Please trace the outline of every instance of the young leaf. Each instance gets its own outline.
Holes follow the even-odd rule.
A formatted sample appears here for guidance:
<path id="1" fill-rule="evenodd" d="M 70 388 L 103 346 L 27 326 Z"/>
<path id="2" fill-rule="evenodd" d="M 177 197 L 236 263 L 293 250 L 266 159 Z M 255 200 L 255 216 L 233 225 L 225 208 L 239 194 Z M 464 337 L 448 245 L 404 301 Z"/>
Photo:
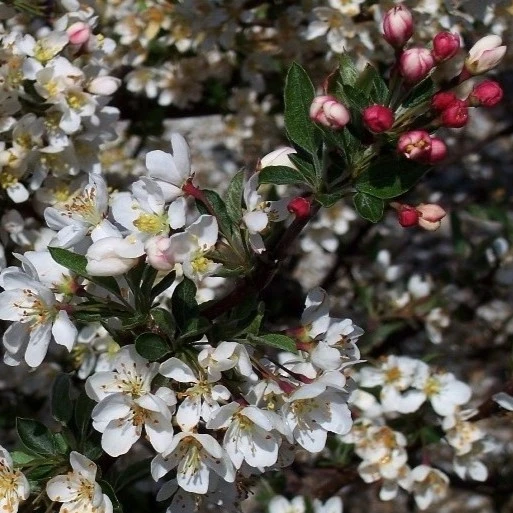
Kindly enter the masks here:
<path id="1" fill-rule="evenodd" d="M 176 288 L 172 297 L 172 313 L 175 320 L 182 333 L 186 332 L 189 328 L 199 317 L 199 310 L 196 298 L 196 285 L 189 279 L 185 277 Z"/>
<path id="2" fill-rule="evenodd" d="M 338 192 L 318 194 L 314 197 L 324 208 L 329 208 L 336 204 L 344 195 L 344 191 L 336 191 Z"/>
<path id="3" fill-rule="evenodd" d="M 59 452 L 58 446 L 53 435 L 45 425 L 33 419 L 17 418 L 16 421 L 16 427 L 19 438 L 25 447 L 30 451 L 36 454 L 44 456 L 56 456 Z"/>
<path id="4" fill-rule="evenodd" d="M 359 74 L 357 69 L 351 58 L 347 53 L 343 53 L 340 57 L 339 72 L 339 77 L 342 84 L 351 86 L 355 85 L 357 79 Z"/>
<path id="5" fill-rule="evenodd" d="M 272 334 L 258 335 L 248 334 L 248 342 L 254 344 L 268 346 L 276 348 L 281 350 L 290 352 L 297 353 L 297 350 L 295 341 L 289 337 L 279 334 Z"/>
<path id="6" fill-rule="evenodd" d="M 258 173 L 260 184 L 268 183 L 278 185 L 298 185 L 303 184 L 311 186 L 310 182 L 297 170 L 287 166 L 267 166 Z"/>
<path id="7" fill-rule="evenodd" d="M 286 80 L 284 97 L 285 109 L 284 115 L 286 132 L 291 141 L 312 155 L 317 153 L 321 142 L 321 135 L 314 123 L 310 120 L 309 113 L 311 104 L 315 95 L 315 90 L 313 85 L 305 70 L 298 63 L 293 63 L 288 72 Z"/>
<path id="8" fill-rule="evenodd" d="M 91 399 L 87 396 L 85 392 L 82 392 L 79 396 L 77 400 L 75 405 L 74 420 L 77 430 L 77 435 L 79 439 L 83 442 L 87 435 L 91 425 L 91 414 L 94 407 L 96 403 Z"/>
<path id="9" fill-rule="evenodd" d="M 363 218 L 375 223 L 379 221 L 382 218 L 384 209 L 384 202 L 382 199 L 363 193 L 359 192 L 354 195 L 353 199 L 355 207 L 359 215 Z"/>
<path id="10" fill-rule="evenodd" d="M 68 374 L 60 374 L 55 379 L 52 390 L 51 403 L 52 416 L 56 420 L 63 424 L 67 424 L 72 417 L 73 413 L 73 404 L 70 396 L 71 386 L 71 381 Z"/>
<path id="11" fill-rule="evenodd" d="M 204 189 L 203 193 L 206 199 L 209 203 L 213 211 L 212 213 L 202 202 L 196 199 L 196 205 L 201 214 L 214 214 L 217 220 L 220 232 L 228 236 L 231 234 L 232 228 L 232 222 L 228 214 L 226 205 L 220 196 L 215 191 Z"/>
<path id="12" fill-rule="evenodd" d="M 390 156 L 388 159 L 384 158 L 378 161 L 373 163 L 359 175 L 354 184 L 355 188 L 359 191 L 383 199 L 390 199 L 402 195 L 412 188 L 428 170 L 428 166 L 405 159 L 398 159 Z"/>
<path id="13" fill-rule="evenodd" d="M 166 290 L 172 285 L 175 280 L 176 276 L 176 271 L 173 270 L 165 276 L 156 284 L 155 284 L 151 290 L 151 299 L 152 301 L 160 294 Z"/>
<path id="14" fill-rule="evenodd" d="M 238 223 L 242 217 L 243 213 L 242 208 L 242 201 L 244 185 L 245 170 L 237 172 L 230 182 L 225 197 L 227 214 L 234 223 Z"/>
<path id="15" fill-rule="evenodd" d="M 149 332 L 138 335 L 135 341 L 135 348 L 140 355 L 150 361 L 156 361 L 170 353 L 170 346 L 160 336 L 154 333 Z"/>
<path id="16" fill-rule="evenodd" d="M 176 323 L 171 313 L 167 310 L 163 308 L 153 308 L 150 313 L 153 319 L 159 328 L 170 340 L 174 340 L 176 328 Z"/>
<path id="17" fill-rule="evenodd" d="M 99 480 L 98 482 L 101 486 L 104 493 L 108 496 L 112 503 L 114 513 L 123 513 L 123 509 L 121 504 L 118 499 L 111 485 L 107 481 L 103 480 Z"/>
<path id="18" fill-rule="evenodd" d="M 414 87 L 403 103 L 402 106 L 406 108 L 413 108 L 425 102 L 431 98 L 436 91 L 436 85 L 430 77 L 428 77 Z"/>
<path id="19" fill-rule="evenodd" d="M 150 464 L 153 458 L 147 458 L 133 463 L 123 470 L 115 473 L 113 480 L 113 487 L 116 492 L 150 475 Z"/>
<path id="20" fill-rule="evenodd" d="M 370 64 L 368 64 L 356 82 L 356 87 L 360 89 L 369 99 L 371 104 L 385 104 L 387 100 L 389 93 L 388 87 L 378 71 Z"/>

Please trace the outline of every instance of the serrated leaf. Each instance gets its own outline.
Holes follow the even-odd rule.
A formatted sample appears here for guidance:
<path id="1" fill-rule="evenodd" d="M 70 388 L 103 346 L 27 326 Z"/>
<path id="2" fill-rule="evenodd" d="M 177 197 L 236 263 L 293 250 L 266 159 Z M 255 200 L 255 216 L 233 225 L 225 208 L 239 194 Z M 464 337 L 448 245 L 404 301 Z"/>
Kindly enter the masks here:
<path id="1" fill-rule="evenodd" d="M 89 276 L 86 270 L 87 260 L 85 256 L 77 254 L 63 248 L 47 247 L 52 257 L 55 261 L 78 275 L 86 278 L 90 281 L 117 295 L 121 294 L 118 284 L 114 278 L 110 277 L 96 277 Z"/>
<path id="2" fill-rule="evenodd" d="M 284 97 L 285 110 L 284 114 L 286 131 L 289 139 L 310 154 L 316 154 L 319 149 L 321 141 L 321 134 L 310 119 L 309 112 L 311 104 L 315 95 L 315 89 L 306 71 L 298 63 L 293 63 L 289 69 L 286 79 Z"/>
<path id="3" fill-rule="evenodd" d="M 245 171 L 242 170 L 235 174 L 230 183 L 226 192 L 225 199 L 227 214 L 234 223 L 238 223 L 241 219 L 243 214 L 242 207 L 242 201 L 244 186 Z"/>
<path id="4" fill-rule="evenodd" d="M 135 348 L 139 355 L 150 361 L 156 361 L 170 353 L 170 348 L 166 341 L 156 334 L 155 333 L 147 332 L 139 335 L 135 340 Z"/>
<path id="5" fill-rule="evenodd" d="M 373 163 L 357 177 L 354 183 L 355 188 L 359 191 L 383 199 L 390 199 L 404 194 L 416 184 L 429 169 L 429 167 L 425 165 L 405 159 L 399 159 L 390 157 L 381 159 Z"/>
<path id="6" fill-rule="evenodd" d="M 60 374 L 55 379 L 52 390 L 51 403 L 51 409 L 53 418 L 63 424 L 67 424 L 72 417 L 73 413 L 73 404 L 70 396 L 71 388 L 71 381 L 68 374 Z"/>
<path id="7" fill-rule="evenodd" d="M 29 451 L 42 456 L 54 456 L 59 453 L 58 446 L 50 430 L 43 424 L 33 419 L 21 418 L 16 418 L 16 427 L 18 435 L 22 443 Z"/>
<path id="8" fill-rule="evenodd" d="M 184 278 L 177 286 L 173 294 L 171 302 L 172 304 L 172 314 L 181 333 L 188 331 L 192 326 L 196 324 L 199 316 L 199 308 L 196 299 L 196 286 L 190 279 Z"/>
<path id="9" fill-rule="evenodd" d="M 227 236 L 231 235 L 232 227 L 232 222 L 228 214 L 226 205 L 220 196 L 214 191 L 205 189 L 202 191 L 204 196 L 209 203 L 212 211 L 206 207 L 204 203 L 196 199 L 196 205 L 201 214 L 214 214 L 217 220 L 220 232 Z"/>
<path id="10" fill-rule="evenodd" d="M 338 192 L 318 194 L 314 197 L 324 208 L 329 208 L 336 204 L 344 195 L 344 191 L 336 191 Z"/>
<path id="11" fill-rule="evenodd" d="M 288 155 L 290 161 L 296 166 L 298 173 L 300 173 L 304 180 L 305 184 L 310 184 L 314 189 L 318 187 L 317 177 L 314 165 L 308 160 L 308 156 L 303 152 L 298 153 L 292 153 Z"/>
<path id="12" fill-rule="evenodd" d="M 170 340 L 174 340 L 176 328 L 176 323 L 171 313 L 167 310 L 163 308 L 158 307 L 152 309 L 150 313 L 153 319 L 159 328 L 165 335 L 169 337 Z"/>
<path id="13" fill-rule="evenodd" d="M 340 81 L 344 84 L 354 86 L 359 75 L 356 67 L 348 53 L 344 53 L 340 56 L 339 65 L 339 75 Z"/>
<path id="14" fill-rule="evenodd" d="M 308 182 L 302 174 L 297 170 L 287 166 L 267 166 L 258 173 L 259 179 L 259 183 L 262 184 L 268 183 L 278 185 L 299 185 L 303 184 L 311 186 L 310 182 Z"/>
<path id="15" fill-rule="evenodd" d="M 272 334 L 258 335 L 248 334 L 247 340 L 251 343 L 261 345 L 273 347 L 285 351 L 290 352 L 297 353 L 297 350 L 295 341 L 289 337 L 279 334 Z"/>
<path id="16" fill-rule="evenodd" d="M 387 85 L 377 70 L 371 64 L 367 64 L 367 66 L 358 78 L 356 82 L 356 87 L 362 91 L 364 95 L 370 99 L 369 104 L 385 104 L 388 98 L 389 92 Z"/>
<path id="17" fill-rule="evenodd" d="M 381 199 L 361 192 L 354 195 L 353 199 L 355 207 L 358 213 L 361 217 L 370 221 L 375 224 L 377 222 L 382 218 L 384 210 L 384 201 Z"/>
<path id="18" fill-rule="evenodd" d="M 410 109 L 415 107 L 431 99 L 437 88 L 435 84 L 431 78 L 428 77 L 414 87 L 408 96 L 402 104 L 403 107 Z"/>
<path id="19" fill-rule="evenodd" d="M 151 297 L 152 301 L 159 295 L 169 288 L 174 282 L 176 277 L 176 271 L 173 270 L 165 276 L 156 284 L 155 284 L 151 290 Z"/>

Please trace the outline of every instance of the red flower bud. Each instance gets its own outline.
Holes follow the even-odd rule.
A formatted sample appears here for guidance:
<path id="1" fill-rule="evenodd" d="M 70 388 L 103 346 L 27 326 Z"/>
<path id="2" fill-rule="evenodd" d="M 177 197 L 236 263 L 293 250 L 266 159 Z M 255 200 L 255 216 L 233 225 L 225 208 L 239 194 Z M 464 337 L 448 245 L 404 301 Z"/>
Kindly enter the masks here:
<path id="1" fill-rule="evenodd" d="M 327 127 L 335 129 L 343 128 L 350 121 L 350 114 L 347 108 L 334 97 L 326 95 L 314 97 L 311 105 L 309 115 L 312 120 Z"/>
<path id="2" fill-rule="evenodd" d="M 468 121 L 468 105 L 466 101 L 457 99 L 452 102 L 441 114 L 440 119 L 441 125 L 452 128 L 460 128 L 466 125 Z"/>
<path id="3" fill-rule="evenodd" d="M 398 152 L 402 153 L 406 158 L 414 160 L 420 160 L 420 161 L 428 159 L 431 149 L 431 137 L 426 131 L 420 130 L 415 130 L 402 134 L 398 141 L 397 146 Z"/>
<path id="4" fill-rule="evenodd" d="M 456 34 L 448 32 L 441 32 L 436 35 L 433 40 L 433 45 L 432 56 L 436 62 L 442 62 L 448 60 L 454 56 L 458 51 L 460 47 L 460 37 Z"/>
<path id="5" fill-rule="evenodd" d="M 430 164 L 434 164 L 444 160 L 447 154 L 447 148 L 444 142 L 440 139 L 435 137 L 431 137 L 431 149 L 427 158 L 426 162 Z"/>
<path id="6" fill-rule="evenodd" d="M 368 129 L 372 132 L 377 133 L 385 132 L 391 128 L 394 122 L 394 114 L 391 109 L 382 105 L 372 105 L 363 110 L 363 122 L 367 129 Z"/>
<path id="7" fill-rule="evenodd" d="M 419 82 L 426 77 L 433 68 L 435 64 L 434 59 L 429 50 L 425 48 L 415 47 L 407 50 L 402 53 L 399 62 L 399 71 L 401 75 L 407 82 L 412 83 Z"/>
<path id="8" fill-rule="evenodd" d="M 310 213 L 311 206 L 311 202 L 309 199 L 302 197 L 296 197 L 289 202 L 287 206 L 288 211 L 294 214 L 298 218 L 302 219 L 307 217 Z"/>
<path id="9" fill-rule="evenodd" d="M 385 14 L 383 21 L 383 34 L 384 38 L 389 44 L 395 48 L 402 48 L 411 37 L 413 33 L 413 26 L 414 26 L 412 14 L 404 5 L 399 5 L 392 8 Z"/>
<path id="10" fill-rule="evenodd" d="M 475 86 L 469 97 L 469 101 L 472 106 L 477 106 L 482 105 L 486 107 L 493 107 L 501 101 L 503 96 L 503 91 L 500 85 L 496 82 L 492 80 L 486 80 Z"/>
<path id="11" fill-rule="evenodd" d="M 418 222 L 420 216 L 415 207 L 406 204 L 400 206 L 397 210 L 398 221 L 401 226 L 405 228 L 415 226 L 419 223 Z"/>
<path id="12" fill-rule="evenodd" d="M 441 112 L 447 108 L 453 102 L 458 99 L 454 93 L 450 92 L 442 92 L 436 93 L 432 98 L 431 102 L 431 106 L 436 112 Z"/>

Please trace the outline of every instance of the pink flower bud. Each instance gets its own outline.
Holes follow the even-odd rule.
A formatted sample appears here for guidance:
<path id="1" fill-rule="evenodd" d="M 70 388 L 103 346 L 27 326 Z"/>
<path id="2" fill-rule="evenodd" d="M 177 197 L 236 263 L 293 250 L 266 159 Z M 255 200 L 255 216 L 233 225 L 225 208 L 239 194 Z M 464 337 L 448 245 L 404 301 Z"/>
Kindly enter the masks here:
<path id="1" fill-rule="evenodd" d="M 429 50 L 425 48 L 415 47 L 407 50 L 402 53 L 399 62 L 399 72 L 407 82 L 412 83 L 418 82 L 425 78 L 433 68 L 435 64 L 434 59 Z"/>
<path id="2" fill-rule="evenodd" d="M 470 104 L 473 106 L 477 106 L 482 105 L 486 107 L 493 107 L 501 101 L 503 96 L 503 91 L 500 85 L 496 81 L 490 80 L 486 80 L 475 86 L 469 97 Z"/>
<path id="3" fill-rule="evenodd" d="M 447 154 L 447 148 L 444 142 L 440 139 L 435 137 L 431 137 L 431 149 L 427 158 L 426 162 L 430 164 L 434 164 L 444 160 Z"/>
<path id="4" fill-rule="evenodd" d="M 81 45 L 85 43 L 89 40 L 91 33 L 91 27 L 87 24 L 83 22 L 76 22 L 68 27 L 67 32 L 70 44 L 77 45 Z"/>
<path id="5" fill-rule="evenodd" d="M 405 228 L 415 226 L 419 223 L 418 222 L 420 216 L 415 207 L 405 204 L 401 205 L 397 204 L 398 205 L 394 207 L 398 209 L 397 210 L 398 221 L 401 226 Z"/>
<path id="6" fill-rule="evenodd" d="M 350 121 L 350 114 L 347 108 L 335 98 L 327 95 L 315 97 L 310 108 L 310 118 L 317 123 L 318 123 L 330 128 L 337 129 L 343 128 Z"/>
<path id="7" fill-rule="evenodd" d="M 496 67 L 506 53 L 506 46 L 502 45 L 502 41 L 500 37 L 495 35 L 489 35 L 479 39 L 470 50 L 464 64 L 466 71 L 472 75 L 476 75 L 484 73 Z"/>
<path id="8" fill-rule="evenodd" d="M 426 230 L 433 231 L 439 228 L 441 224 L 441 220 L 446 216 L 446 212 L 443 208 L 436 204 L 421 204 L 416 207 L 417 212 L 421 215 L 418 221 L 418 225 Z"/>
<path id="9" fill-rule="evenodd" d="M 431 103 L 431 107 L 437 112 L 441 112 L 447 108 L 453 102 L 458 99 L 454 93 L 450 92 L 442 92 L 436 93 L 432 98 Z"/>
<path id="10" fill-rule="evenodd" d="M 287 206 L 288 211 L 294 214 L 296 218 L 303 219 L 309 216 L 311 207 L 311 202 L 309 199 L 302 197 L 296 197 L 289 202 Z"/>
<path id="11" fill-rule="evenodd" d="M 385 14 L 383 21 L 383 35 L 385 40 L 392 46 L 399 49 L 402 48 L 411 37 L 413 33 L 413 26 L 414 26 L 412 14 L 404 5 L 399 5 L 392 8 Z"/>
<path id="12" fill-rule="evenodd" d="M 408 159 L 421 161 L 428 158 L 431 150 L 431 137 L 426 131 L 420 130 L 415 130 L 402 134 L 398 141 L 397 146 L 398 152 L 403 154 Z"/>
<path id="13" fill-rule="evenodd" d="M 442 62 L 448 60 L 454 56 L 458 51 L 460 47 L 460 37 L 456 34 L 448 32 L 441 32 L 436 35 L 433 40 L 433 45 L 432 56 L 436 62 Z"/>
<path id="14" fill-rule="evenodd" d="M 161 271 L 169 271 L 173 269 L 175 262 L 167 257 L 167 253 L 166 253 L 170 246 L 170 241 L 169 237 L 163 236 L 155 236 L 146 241 L 145 245 L 145 249 L 148 264 L 154 268 Z"/>
<path id="15" fill-rule="evenodd" d="M 368 129 L 372 132 L 377 133 L 385 132 L 391 128 L 394 122 L 394 112 L 389 108 L 382 105 L 372 105 L 363 110 L 363 122 L 367 129 Z"/>
<path id="16" fill-rule="evenodd" d="M 468 121 L 468 106 L 467 101 L 463 100 L 456 99 L 441 113 L 440 120 L 442 126 L 453 128 L 460 128 L 466 125 Z"/>
<path id="17" fill-rule="evenodd" d="M 109 76 L 99 76 L 90 81 L 87 87 L 88 92 L 99 95 L 106 96 L 110 96 L 118 89 L 121 84 L 121 79 Z"/>

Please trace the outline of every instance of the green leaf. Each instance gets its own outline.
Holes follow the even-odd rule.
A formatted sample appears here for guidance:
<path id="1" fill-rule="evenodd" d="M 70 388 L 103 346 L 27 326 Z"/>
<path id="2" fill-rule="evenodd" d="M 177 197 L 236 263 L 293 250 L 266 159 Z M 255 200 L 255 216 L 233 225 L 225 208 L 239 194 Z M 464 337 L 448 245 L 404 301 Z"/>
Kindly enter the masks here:
<path id="1" fill-rule="evenodd" d="M 343 53 L 340 57 L 339 72 L 339 76 L 340 80 L 344 85 L 348 85 L 353 86 L 358 78 L 359 74 L 357 69 L 351 58 L 348 53 Z"/>
<path id="2" fill-rule="evenodd" d="M 25 447 L 30 451 L 36 454 L 46 456 L 54 456 L 59 454 L 58 446 L 51 431 L 43 424 L 33 419 L 17 418 L 16 421 L 16 427 L 19 438 Z"/>
<path id="3" fill-rule="evenodd" d="M 199 315 L 199 308 L 196 299 L 196 287 L 193 281 L 184 277 L 173 292 L 172 301 L 172 313 L 181 333 L 187 332 L 194 323 L 197 323 Z"/>
<path id="4" fill-rule="evenodd" d="M 297 170 L 287 166 L 266 166 L 258 173 L 259 179 L 259 183 L 262 184 L 268 183 L 278 185 L 298 185 L 305 184 L 311 186 L 311 183 Z"/>
<path id="5" fill-rule="evenodd" d="M 118 499 L 110 483 L 102 479 L 98 481 L 104 493 L 108 496 L 112 503 L 114 513 L 122 513 L 123 509 L 121 504 Z"/>
<path id="6" fill-rule="evenodd" d="M 248 334 L 247 339 L 250 343 L 260 345 L 269 346 L 285 351 L 290 352 L 297 353 L 297 350 L 295 341 L 289 337 L 279 334 L 272 334 L 258 335 Z"/>
<path id="7" fill-rule="evenodd" d="M 324 208 L 329 208 L 336 204 L 344 195 L 344 191 L 336 191 L 338 192 L 318 194 L 314 197 Z"/>
<path id="8" fill-rule="evenodd" d="M 79 321 L 86 322 L 84 323 L 94 322 L 98 322 L 105 318 L 105 315 L 103 314 L 91 312 L 81 311 L 74 311 L 72 314 L 73 319 Z"/>
<path id="9" fill-rule="evenodd" d="M 306 184 L 310 184 L 314 188 L 318 187 L 317 177 L 314 165 L 308 160 L 306 154 L 303 152 L 299 153 L 293 153 L 288 155 L 290 161 L 296 166 L 297 170 L 303 178 Z"/>
<path id="10" fill-rule="evenodd" d="M 20 451 L 11 451 L 10 454 L 12 458 L 14 464 L 19 466 L 23 466 L 37 459 L 37 456 Z"/>
<path id="11" fill-rule="evenodd" d="M 309 113 L 311 104 L 315 95 L 315 90 L 313 85 L 305 70 L 298 63 L 293 63 L 289 69 L 286 79 L 284 96 L 285 110 L 284 114 L 286 131 L 288 136 L 291 141 L 312 155 L 316 155 L 319 149 L 321 141 L 321 135 L 314 123 L 310 120 Z"/>
<path id="12" fill-rule="evenodd" d="M 366 67 L 359 77 L 356 83 L 356 87 L 362 91 L 364 95 L 368 97 L 370 101 L 369 104 L 379 104 L 384 105 L 388 99 L 389 91 L 385 82 L 377 70 L 370 63 Z"/>
<path id="13" fill-rule="evenodd" d="M 206 189 L 202 191 L 206 199 L 209 203 L 213 211 L 211 211 L 205 206 L 203 202 L 196 200 L 196 205 L 201 214 L 214 214 L 217 220 L 219 227 L 219 229 L 224 235 L 229 236 L 232 231 L 232 222 L 228 214 L 226 205 L 220 196 L 214 191 Z"/>
<path id="14" fill-rule="evenodd" d="M 381 199 L 361 192 L 355 194 L 353 198 L 354 204 L 359 215 L 363 218 L 375 223 L 379 221 L 382 218 L 384 210 L 384 201 Z"/>
<path id="15" fill-rule="evenodd" d="M 170 347 L 158 334 L 147 332 L 139 335 L 135 340 L 135 347 L 138 353 L 144 358 L 150 361 L 156 361 L 170 353 Z"/>
<path id="16" fill-rule="evenodd" d="M 153 458 L 148 458 L 136 462 L 130 465 L 122 471 L 116 472 L 113 483 L 114 490 L 117 491 L 121 490 L 132 484 L 145 478 L 150 475 L 150 464 Z"/>
<path id="17" fill-rule="evenodd" d="M 230 182 L 225 196 L 226 206 L 226 210 L 230 218 L 234 223 L 238 223 L 241 219 L 243 214 L 242 207 L 242 201 L 244 185 L 245 170 L 237 172 Z"/>
<path id="18" fill-rule="evenodd" d="M 169 288 L 174 282 L 176 277 L 176 271 L 173 270 L 161 279 L 158 283 L 154 285 L 151 291 L 151 297 L 152 301 L 159 295 Z"/>
<path id="19" fill-rule="evenodd" d="M 67 374 L 60 374 L 55 379 L 52 390 L 51 403 L 51 409 L 53 418 L 63 424 L 67 424 L 73 416 L 73 404 L 70 396 L 71 384 L 70 376 Z"/>
<path id="20" fill-rule="evenodd" d="M 152 309 L 150 313 L 153 319 L 157 325 L 160 330 L 172 341 L 175 337 L 176 327 L 176 323 L 171 313 L 167 310 L 163 308 L 158 307 Z"/>
<path id="21" fill-rule="evenodd" d="M 354 184 L 355 188 L 359 191 L 379 198 L 386 199 L 394 198 L 403 194 L 413 187 L 430 168 L 425 165 L 405 159 L 399 159 L 392 157 L 387 157 L 374 162 L 358 176 Z"/>
<path id="22" fill-rule="evenodd" d="M 88 397 L 84 391 L 79 396 L 75 404 L 74 420 L 77 430 L 77 436 L 82 443 L 87 436 L 88 433 L 91 426 L 91 414 L 93 409 L 96 404 L 93 400 Z"/>
<path id="23" fill-rule="evenodd" d="M 90 281 L 117 295 L 120 295 L 120 290 L 118 284 L 114 278 L 110 277 L 95 277 L 89 276 L 86 270 L 87 260 L 85 256 L 76 254 L 66 249 L 53 247 L 47 247 L 52 257 L 55 261 L 78 275 L 86 278 Z"/>
<path id="24" fill-rule="evenodd" d="M 431 99 L 433 95 L 436 91 L 436 85 L 430 77 L 428 77 L 413 88 L 413 89 L 405 100 L 402 105 L 405 108 L 413 108 Z"/>

